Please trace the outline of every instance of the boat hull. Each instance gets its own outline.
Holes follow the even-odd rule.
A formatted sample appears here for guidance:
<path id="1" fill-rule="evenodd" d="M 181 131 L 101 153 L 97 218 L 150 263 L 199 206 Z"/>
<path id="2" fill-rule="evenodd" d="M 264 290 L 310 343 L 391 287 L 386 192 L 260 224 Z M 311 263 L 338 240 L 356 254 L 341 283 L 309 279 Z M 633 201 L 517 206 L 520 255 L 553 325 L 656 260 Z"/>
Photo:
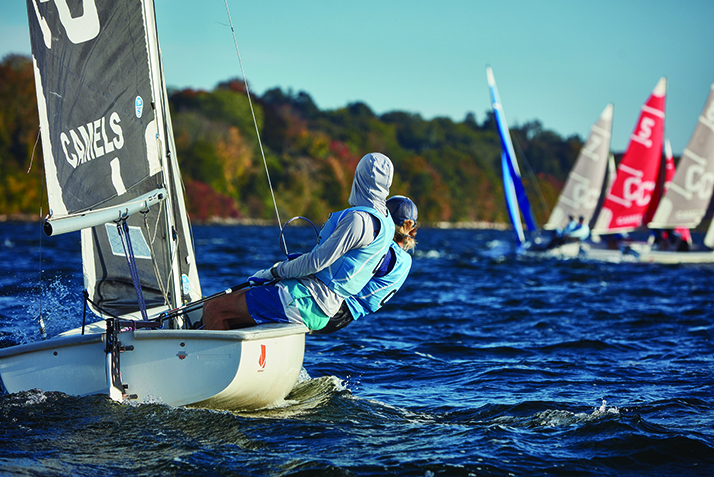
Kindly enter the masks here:
<path id="1" fill-rule="evenodd" d="M 226 331 L 183 330 L 128 330 L 117 335 L 121 345 L 128 350 L 121 353 L 119 370 L 125 393 L 112 392 L 109 364 L 105 350 L 106 333 L 62 336 L 46 341 L 17 346 L 0 350 L 0 375 L 7 390 L 11 393 L 32 389 L 62 392 L 73 395 L 106 394 L 116 398 L 138 402 L 160 402 L 173 406 L 191 406 L 229 410 L 262 408 L 280 401 L 291 391 L 298 379 L 303 361 L 306 328 L 302 325 L 284 324 L 267 324 L 240 330 Z"/>
<path id="2" fill-rule="evenodd" d="M 639 254 L 638 261 L 646 263 L 675 264 L 714 263 L 714 252 L 710 251 L 687 251 L 683 252 L 671 251 L 647 251 Z"/>
<path id="3" fill-rule="evenodd" d="M 608 249 L 585 244 L 581 245 L 580 257 L 585 260 L 591 260 L 616 263 L 623 262 L 630 262 L 668 264 L 683 264 L 714 263 L 714 251 L 668 251 L 652 250 L 650 245 L 646 243 L 635 242 L 622 246 L 618 249 Z"/>

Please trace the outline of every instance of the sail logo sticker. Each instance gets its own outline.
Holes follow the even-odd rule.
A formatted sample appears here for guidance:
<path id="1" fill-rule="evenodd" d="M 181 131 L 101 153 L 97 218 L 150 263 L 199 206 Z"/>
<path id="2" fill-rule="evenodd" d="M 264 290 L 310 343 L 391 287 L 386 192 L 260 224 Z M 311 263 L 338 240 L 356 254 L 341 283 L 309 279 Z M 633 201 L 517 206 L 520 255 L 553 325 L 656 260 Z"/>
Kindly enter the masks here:
<path id="1" fill-rule="evenodd" d="M 600 192 L 597 188 L 591 187 L 591 180 L 584 178 L 576 184 L 573 190 L 572 199 L 574 201 L 573 208 L 578 209 L 582 207 L 595 208 L 599 199 Z"/>
<path id="2" fill-rule="evenodd" d="M 685 190 L 690 193 L 689 199 L 691 199 L 691 195 L 696 193 L 700 199 L 704 200 L 711 196 L 714 183 L 714 173 L 706 170 L 700 164 L 692 164 L 686 169 L 685 182 Z"/>
<path id="3" fill-rule="evenodd" d="M 266 353 L 267 355 L 266 345 L 262 344 L 261 345 L 261 351 L 258 363 L 261 369 L 257 372 L 262 372 L 266 365 L 266 358 L 267 360 Z"/>
<path id="4" fill-rule="evenodd" d="M 655 183 L 652 181 L 642 181 L 640 176 L 631 176 L 624 180 L 623 187 L 623 199 L 630 202 L 630 206 L 633 201 L 639 206 L 646 206 L 651 201 L 651 194 L 655 189 Z"/>
<path id="5" fill-rule="evenodd" d="M 184 295 L 189 295 L 190 291 L 190 281 L 187 275 L 182 273 L 181 277 L 182 281 L 182 291 Z"/>
<path id="6" fill-rule="evenodd" d="M 136 116 L 137 118 L 141 118 L 143 111 L 143 104 L 144 106 L 143 100 L 141 96 L 137 96 L 135 102 L 135 108 Z"/>

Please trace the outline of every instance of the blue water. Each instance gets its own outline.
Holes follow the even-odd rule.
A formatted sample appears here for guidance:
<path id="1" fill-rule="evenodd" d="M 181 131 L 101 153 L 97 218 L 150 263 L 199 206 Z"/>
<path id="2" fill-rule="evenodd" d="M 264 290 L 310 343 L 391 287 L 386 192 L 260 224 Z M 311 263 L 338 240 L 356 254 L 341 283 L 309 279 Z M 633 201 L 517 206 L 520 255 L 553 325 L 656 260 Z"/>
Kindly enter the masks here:
<path id="1" fill-rule="evenodd" d="M 421 229 L 411 274 L 403 289 L 381 311 L 333 335 L 307 336 L 303 378 L 281 408 L 245 413 L 173 408 L 160 404 L 117 404 L 102 396 L 76 397 L 39 390 L 0 396 L 0 472 L 4 475 L 332 475 L 495 476 L 714 475 L 714 368 L 712 339 L 714 314 L 714 265 L 670 266 L 542 260 L 505 254 L 511 239 L 510 232 Z M 42 308 L 50 336 L 81 322 L 81 286 L 78 234 L 42 239 L 37 224 L 0 224 L 0 347 L 40 339 L 34 319 Z M 194 229 L 200 276 L 205 295 L 242 282 L 249 274 L 282 258 L 275 227 L 198 227 Z M 305 251 L 315 242 L 311 229 L 288 228 L 289 251 Z"/>

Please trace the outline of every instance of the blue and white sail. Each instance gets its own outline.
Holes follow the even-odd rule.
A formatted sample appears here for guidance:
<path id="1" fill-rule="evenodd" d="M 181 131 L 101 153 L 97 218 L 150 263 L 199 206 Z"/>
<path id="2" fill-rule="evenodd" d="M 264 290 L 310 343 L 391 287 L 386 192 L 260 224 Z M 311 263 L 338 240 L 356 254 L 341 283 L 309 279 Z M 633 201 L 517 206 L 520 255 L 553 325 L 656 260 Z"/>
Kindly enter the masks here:
<path id="1" fill-rule="evenodd" d="M 525 238 L 521 218 L 521 213 L 529 231 L 537 230 L 536 223 L 532 215 L 530 203 L 522 183 L 521 176 L 506 120 L 491 67 L 487 65 L 487 76 L 493 110 L 501 142 L 502 150 L 501 160 L 504 191 L 509 216 L 513 226 L 519 246 L 525 242 Z"/>

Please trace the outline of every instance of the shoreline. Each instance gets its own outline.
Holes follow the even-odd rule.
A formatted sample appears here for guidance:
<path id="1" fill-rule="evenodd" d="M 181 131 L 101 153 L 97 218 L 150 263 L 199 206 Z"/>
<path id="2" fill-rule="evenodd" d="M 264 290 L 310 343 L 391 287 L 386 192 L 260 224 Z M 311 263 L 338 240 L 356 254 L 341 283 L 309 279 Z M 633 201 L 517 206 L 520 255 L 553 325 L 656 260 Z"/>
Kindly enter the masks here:
<path id="1" fill-rule="evenodd" d="M 510 228 L 507 224 L 501 223 L 494 223 L 485 221 L 451 222 L 442 221 L 438 222 L 427 222 L 418 224 L 422 228 L 451 229 L 475 229 L 498 230 L 506 230 Z M 192 224 L 200 226 L 210 225 L 231 226 L 272 226 L 276 225 L 275 220 L 243 218 L 226 218 L 214 217 L 210 219 L 202 221 L 196 220 L 191 220 Z M 0 223 L 17 222 L 21 223 L 34 222 L 42 222 L 43 219 L 33 214 L 0 214 Z M 303 226 L 297 222 L 296 226 Z"/>

